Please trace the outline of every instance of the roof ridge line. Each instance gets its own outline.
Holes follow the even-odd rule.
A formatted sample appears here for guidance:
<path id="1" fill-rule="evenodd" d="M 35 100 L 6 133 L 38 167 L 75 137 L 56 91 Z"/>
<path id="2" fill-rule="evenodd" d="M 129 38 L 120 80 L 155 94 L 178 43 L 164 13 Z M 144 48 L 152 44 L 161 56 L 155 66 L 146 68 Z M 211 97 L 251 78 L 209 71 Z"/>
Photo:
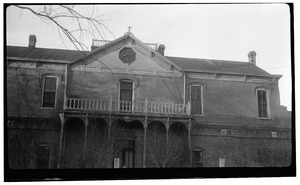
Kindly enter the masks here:
<path id="1" fill-rule="evenodd" d="M 169 56 L 165 56 L 165 57 L 169 58 L 168 57 L 172 58 L 176 58 L 189 59 L 200 60 L 204 60 L 219 61 L 229 62 L 236 63 L 250 63 L 246 61 L 239 61 L 229 60 L 215 59 L 202 58 L 198 58 L 184 57 Z"/>

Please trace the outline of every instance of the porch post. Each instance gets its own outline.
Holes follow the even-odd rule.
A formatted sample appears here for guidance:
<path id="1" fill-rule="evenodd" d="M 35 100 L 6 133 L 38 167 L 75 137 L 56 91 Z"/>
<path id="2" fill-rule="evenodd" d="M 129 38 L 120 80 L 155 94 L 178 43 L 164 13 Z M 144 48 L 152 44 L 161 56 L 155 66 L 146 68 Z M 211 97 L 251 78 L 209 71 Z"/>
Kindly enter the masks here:
<path id="1" fill-rule="evenodd" d="M 170 127 L 169 122 L 169 117 L 167 118 L 166 131 L 166 145 L 168 145 L 169 137 L 169 125 Z"/>
<path id="2" fill-rule="evenodd" d="M 192 158 L 191 143 L 191 125 L 192 127 L 191 119 L 189 119 L 188 126 L 188 139 L 189 153 L 189 164 L 191 168 L 192 166 Z"/>
<path id="3" fill-rule="evenodd" d="M 144 127 L 144 139 L 143 154 L 143 168 L 147 167 L 146 166 L 145 162 L 146 164 L 146 141 L 147 127 L 147 116 L 145 116 Z"/>
<path id="4" fill-rule="evenodd" d="M 59 115 L 61 123 L 61 127 L 60 138 L 59 147 L 58 160 L 58 164 L 57 168 L 59 169 L 61 164 L 61 160 L 62 146 L 63 137 L 64 129 L 65 120 L 64 117 L 64 113 L 59 113 Z"/>
<path id="5" fill-rule="evenodd" d="M 87 138 L 88 124 L 89 124 L 88 119 L 88 114 L 86 114 L 85 121 L 84 126 L 85 124 L 85 128 L 84 143 L 84 151 L 83 158 L 85 161 L 86 148 L 87 142 Z"/>
<path id="6" fill-rule="evenodd" d="M 112 120 L 111 116 L 112 118 L 111 114 L 109 114 L 108 123 L 108 139 L 110 139 L 111 131 Z"/>

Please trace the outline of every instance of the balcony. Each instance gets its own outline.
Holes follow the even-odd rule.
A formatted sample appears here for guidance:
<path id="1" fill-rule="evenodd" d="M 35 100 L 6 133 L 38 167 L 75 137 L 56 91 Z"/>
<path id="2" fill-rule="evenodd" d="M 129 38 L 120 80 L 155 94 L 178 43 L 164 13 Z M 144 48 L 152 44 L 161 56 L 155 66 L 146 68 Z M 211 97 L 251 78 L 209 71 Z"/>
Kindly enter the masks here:
<path id="1" fill-rule="evenodd" d="M 107 112 L 122 113 L 135 113 L 140 114 L 145 113 L 150 114 L 154 114 L 177 115 L 190 115 L 190 104 L 170 104 L 166 103 L 148 102 L 147 100 L 143 101 L 135 101 L 131 102 L 127 101 L 118 101 L 110 99 L 108 100 L 85 99 L 74 98 L 66 98 L 65 105 L 65 110 L 91 111 Z"/>

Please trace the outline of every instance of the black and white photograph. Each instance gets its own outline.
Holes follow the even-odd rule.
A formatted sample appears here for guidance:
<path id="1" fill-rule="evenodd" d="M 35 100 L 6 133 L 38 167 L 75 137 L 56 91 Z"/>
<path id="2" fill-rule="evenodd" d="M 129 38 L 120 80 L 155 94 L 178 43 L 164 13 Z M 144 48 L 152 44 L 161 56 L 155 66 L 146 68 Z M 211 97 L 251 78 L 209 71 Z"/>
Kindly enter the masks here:
<path id="1" fill-rule="evenodd" d="M 84 180 L 153 179 L 245 177 L 296 177 L 294 91 L 293 83 L 294 67 L 293 14 L 294 8 L 293 3 L 243 3 L 203 4 L 199 3 L 137 4 L 99 4 L 4 4 L 4 181 Z"/>

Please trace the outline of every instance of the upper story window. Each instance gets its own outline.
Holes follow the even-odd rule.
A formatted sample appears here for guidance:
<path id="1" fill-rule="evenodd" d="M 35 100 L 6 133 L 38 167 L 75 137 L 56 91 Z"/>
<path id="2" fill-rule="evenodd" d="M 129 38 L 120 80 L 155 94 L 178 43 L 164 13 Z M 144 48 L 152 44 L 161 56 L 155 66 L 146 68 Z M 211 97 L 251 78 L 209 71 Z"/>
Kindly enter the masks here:
<path id="1" fill-rule="evenodd" d="M 55 107 L 56 94 L 57 88 L 57 77 L 45 77 L 44 82 L 43 96 L 43 100 L 42 107 L 46 107 L 53 108 Z"/>
<path id="2" fill-rule="evenodd" d="M 120 81 L 120 110 L 123 111 L 131 111 L 132 109 L 133 91 L 133 82 L 128 80 L 122 80 L 124 81 Z"/>
<path id="3" fill-rule="evenodd" d="M 192 85 L 191 88 L 191 114 L 194 114 L 203 115 L 203 101 L 202 86 L 196 85 Z"/>
<path id="4" fill-rule="evenodd" d="M 258 116 L 261 118 L 268 118 L 269 116 L 269 107 L 268 102 L 269 104 L 268 95 L 268 91 L 264 89 L 258 89 L 257 92 L 258 109 Z"/>

